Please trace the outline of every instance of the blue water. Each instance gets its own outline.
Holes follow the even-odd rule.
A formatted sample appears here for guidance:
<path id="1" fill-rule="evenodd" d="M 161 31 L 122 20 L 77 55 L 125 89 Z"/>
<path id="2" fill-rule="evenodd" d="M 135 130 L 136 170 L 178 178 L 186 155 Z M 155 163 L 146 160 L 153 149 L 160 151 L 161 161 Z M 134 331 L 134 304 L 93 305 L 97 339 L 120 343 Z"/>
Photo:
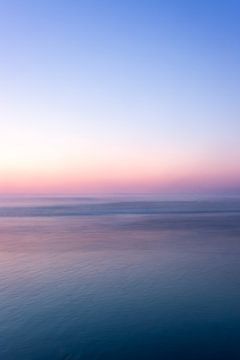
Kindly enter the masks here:
<path id="1" fill-rule="evenodd" d="M 240 200 L 164 201 L 158 201 L 142 199 L 46 198 L 8 199 L 3 197 L 0 201 L 0 360 L 31 360 L 128 359 L 197 360 L 240 359 Z"/>

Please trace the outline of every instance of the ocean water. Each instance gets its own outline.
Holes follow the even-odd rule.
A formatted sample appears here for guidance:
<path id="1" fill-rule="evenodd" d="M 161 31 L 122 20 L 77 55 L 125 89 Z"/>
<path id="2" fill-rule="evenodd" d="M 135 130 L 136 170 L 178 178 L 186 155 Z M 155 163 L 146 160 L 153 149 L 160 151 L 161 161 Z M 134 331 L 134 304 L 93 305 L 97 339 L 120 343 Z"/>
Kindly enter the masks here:
<path id="1" fill-rule="evenodd" d="M 240 200 L 162 201 L 141 199 L 49 198 L 1 198 L 0 203 L 0 360 L 62 360 L 119 359 L 206 360 L 240 360 Z"/>

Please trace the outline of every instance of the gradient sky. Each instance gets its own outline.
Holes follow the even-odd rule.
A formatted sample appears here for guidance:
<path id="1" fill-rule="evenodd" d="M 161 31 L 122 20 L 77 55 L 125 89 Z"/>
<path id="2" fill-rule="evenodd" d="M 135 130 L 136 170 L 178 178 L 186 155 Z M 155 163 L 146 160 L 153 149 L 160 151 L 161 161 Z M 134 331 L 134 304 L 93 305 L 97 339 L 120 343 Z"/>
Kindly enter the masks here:
<path id="1" fill-rule="evenodd" d="M 1 56 L 0 77 L 0 193 L 65 193 L 114 192 L 167 192 L 182 191 L 203 192 L 207 191 L 234 192 L 240 191 L 240 33 L 240 2 L 232 0 L 173 1 L 129 0 L 116 1 L 78 0 L 0 0 L 0 52 Z"/>

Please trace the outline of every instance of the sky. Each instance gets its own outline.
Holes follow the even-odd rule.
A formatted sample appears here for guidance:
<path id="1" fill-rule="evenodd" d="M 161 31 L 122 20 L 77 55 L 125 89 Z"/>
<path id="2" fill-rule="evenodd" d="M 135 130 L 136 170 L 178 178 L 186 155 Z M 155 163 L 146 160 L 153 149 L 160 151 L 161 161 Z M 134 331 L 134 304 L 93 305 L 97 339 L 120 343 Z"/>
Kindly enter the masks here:
<path id="1" fill-rule="evenodd" d="M 150 193 L 201 192 L 240 193 L 240 98 L 240 25 L 239 21 L 240 3 L 236 0 L 204 0 L 200 1 L 174 0 L 121 0 L 35 0 L 0 0 L 0 194 L 74 194 L 97 193 Z"/>

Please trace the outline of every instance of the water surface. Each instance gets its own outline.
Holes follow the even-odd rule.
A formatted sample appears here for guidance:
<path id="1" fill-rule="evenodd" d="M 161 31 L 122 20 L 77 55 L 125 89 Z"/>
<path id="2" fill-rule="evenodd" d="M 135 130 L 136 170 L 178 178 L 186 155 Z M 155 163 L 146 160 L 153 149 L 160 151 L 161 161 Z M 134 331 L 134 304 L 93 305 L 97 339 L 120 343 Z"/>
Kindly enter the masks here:
<path id="1" fill-rule="evenodd" d="M 5 360 L 76 359 L 159 359 L 168 360 L 183 359 L 187 360 L 206 359 L 240 359 L 240 201 L 234 200 L 168 201 L 77 198 L 42 198 L 6 199 L 0 201 L 0 358 Z"/>

